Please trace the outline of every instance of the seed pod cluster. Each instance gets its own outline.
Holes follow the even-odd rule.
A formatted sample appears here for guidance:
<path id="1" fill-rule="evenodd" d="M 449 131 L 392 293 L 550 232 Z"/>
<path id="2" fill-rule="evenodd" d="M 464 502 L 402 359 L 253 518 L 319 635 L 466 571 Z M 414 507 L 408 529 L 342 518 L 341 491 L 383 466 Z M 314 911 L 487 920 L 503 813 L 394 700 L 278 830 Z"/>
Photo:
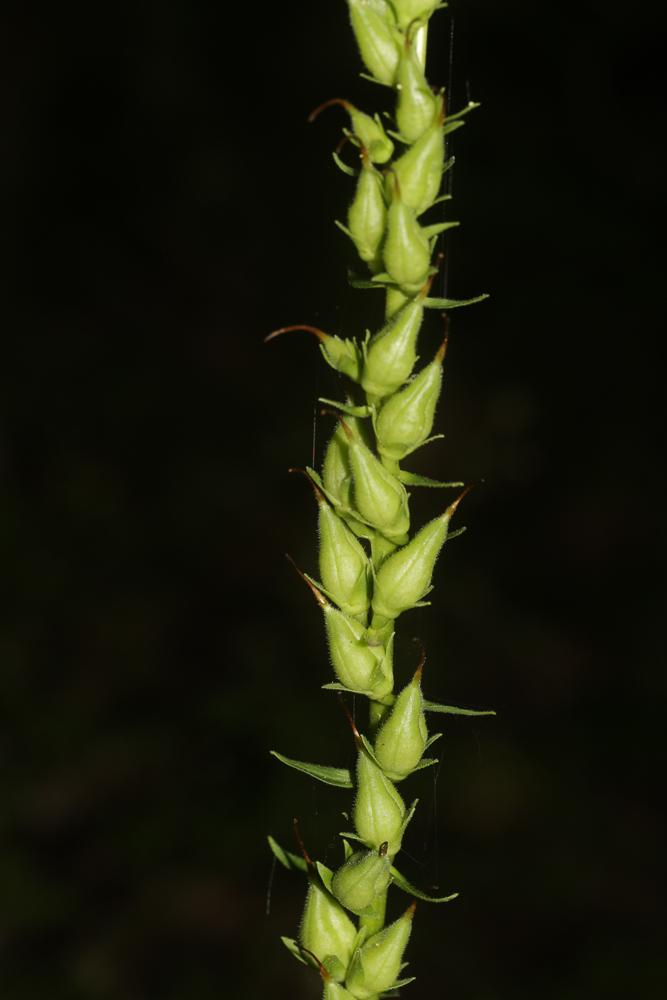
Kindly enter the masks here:
<path id="1" fill-rule="evenodd" d="M 349 16 L 366 74 L 396 93 L 395 113 L 390 123 L 339 98 L 325 102 L 311 117 L 330 104 L 342 105 L 350 118 L 345 133 L 359 157 L 359 167 L 344 230 L 373 279 L 365 284 L 385 289 L 385 319 L 375 333 L 359 338 L 326 334 L 312 326 L 326 362 L 348 380 L 349 394 L 333 414 L 337 421 L 325 452 L 321 473 L 309 468 L 319 515 L 319 579 L 306 578 L 323 616 L 334 681 L 325 686 L 365 696 L 371 704 L 367 739 L 353 725 L 357 762 L 353 772 L 279 758 L 327 783 L 355 789 L 351 818 L 355 830 L 343 835 L 346 856 L 335 871 L 308 868 L 309 883 L 299 940 L 288 945 L 296 956 L 321 969 L 325 1000 L 371 1000 L 408 982 L 400 977 L 414 913 L 414 904 L 385 927 L 386 898 L 392 880 L 408 892 L 412 888 L 393 866 L 416 803 L 408 807 L 396 785 L 432 762 L 423 758 L 430 743 L 426 721 L 422 682 L 423 660 L 413 677 L 394 694 L 394 636 L 397 617 L 422 604 L 431 591 L 434 568 L 449 534 L 451 521 L 463 493 L 411 536 L 408 484 L 437 485 L 401 468 L 402 461 L 430 439 L 441 388 L 446 342 L 427 351 L 427 360 L 417 372 L 418 348 L 426 311 L 444 301 L 430 299 L 436 236 L 454 223 L 434 223 L 422 218 L 439 199 L 445 160 L 445 93 L 428 85 L 419 43 L 432 12 L 445 5 L 435 0 L 348 0 Z"/>

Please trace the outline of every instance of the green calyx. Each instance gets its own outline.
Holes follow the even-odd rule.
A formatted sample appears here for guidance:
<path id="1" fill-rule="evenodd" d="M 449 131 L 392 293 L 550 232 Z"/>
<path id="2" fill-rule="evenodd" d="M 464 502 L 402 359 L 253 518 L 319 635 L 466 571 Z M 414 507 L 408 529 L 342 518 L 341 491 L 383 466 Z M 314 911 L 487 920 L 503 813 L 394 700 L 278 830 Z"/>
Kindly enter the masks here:
<path id="1" fill-rule="evenodd" d="M 415 768 L 421 760 L 428 741 L 428 734 L 423 705 L 424 700 L 421 689 L 421 666 L 413 679 L 398 695 L 395 702 L 382 724 L 375 741 L 374 751 L 377 762 L 388 777 L 394 781 L 400 781 L 406 778 Z"/>
<path id="2" fill-rule="evenodd" d="M 417 360 L 416 348 L 417 338 L 422 322 L 424 309 L 423 296 L 418 295 L 407 302 L 364 347 L 363 373 L 361 379 L 362 387 L 369 396 L 383 398 L 392 394 L 407 381 Z"/>
<path id="3" fill-rule="evenodd" d="M 391 989 L 395 986 L 402 968 L 402 959 L 411 934 L 415 906 L 414 902 L 398 919 L 381 931 L 373 935 L 354 953 L 345 982 L 346 987 L 357 1000 L 368 1000 Z"/>
<path id="4" fill-rule="evenodd" d="M 381 844 L 387 842 L 387 855 L 392 858 L 400 849 L 407 813 L 406 806 L 397 790 L 379 765 L 375 762 L 364 748 L 360 748 L 357 763 L 357 794 L 353 809 L 355 828 L 359 836 L 368 847 L 379 849 Z"/>
<path id="5" fill-rule="evenodd" d="M 427 441 L 432 431 L 436 408 L 442 387 L 442 364 L 445 352 L 444 342 L 434 360 L 421 371 L 400 391 L 391 396 L 382 406 L 374 421 L 375 433 L 380 454 L 388 459 L 398 462 L 414 451 Z"/>
<path id="6" fill-rule="evenodd" d="M 349 461 L 352 474 L 352 491 L 354 506 L 364 520 L 391 540 L 400 544 L 404 540 L 409 529 L 408 495 L 402 483 L 392 474 L 360 439 L 350 434 L 349 439 Z"/>
<path id="7" fill-rule="evenodd" d="M 379 271 L 382 264 L 381 247 L 385 231 L 387 211 L 383 189 L 383 179 L 370 161 L 368 156 L 362 154 L 362 168 L 360 173 L 354 198 L 348 211 L 347 224 L 347 232 L 354 244 L 361 259 L 375 272 Z"/>
<path id="8" fill-rule="evenodd" d="M 391 881 L 390 862 L 388 858 L 386 845 L 381 845 L 379 850 L 367 850 L 354 852 L 334 875 L 332 881 L 332 892 L 344 908 L 356 914 L 362 915 L 372 908 L 376 898 L 386 891 Z"/>
<path id="9" fill-rule="evenodd" d="M 318 957 L 334 980 L 343 981 L 351 958 L 357 934 L 357 929 L 344 909 L 327 888 L 322 885 L 319 879 L 312 878 L 308 890 L 299 932 L 299 942 L 305 949 Z"/>
<path id="10" fill-rule="evenodd" d="M 359 49 L 362 60 L 371 75 L 379 82 L 389 86 L 394 84 L 398 68 L 400 52 L 400 35 L 395 27 L 390 7 L 384 0 L 348 0 L 351 24 Z"/>
<path id="11" fill-rule="evenodd" d="M 332 509 L 318 490 L 320 547 L 319 556 L 319 568 L 323 587 L 344 613 L 356 618 L 365 617 L 370 605 L 369 587 L 371 567 L 367 555 L 357 538 L 340 517 Z"/>
<path id="12" fill-rule="evenodd" d="M 352 137 L 362 147 L 371 163 L 383 164 L 390 160 L 394 150 L 394 144 L 387 134 L 377 114 L 371 117 L 347 102 L 347 109 L 350 116 L 352 131 Z"/>
<path id="13" fill-rule="evenodd" d="M 402 200 L 405 206 L 413 210 L 418 217 L 435 202 L 441 188 L 445 157 L 443 98 L 438 96 L 436 110 L 433 120 L 414 143 L 392 164 L 392 169 L 399 186 Z"/>
<path id="14" fill-rule="evenodd" d="M 428 236 L 417 220 L 415 210 L 407 205 L 402 199 L 399 185 L 395 178 L 389 183 L 392 190 L 390 205 L 388 209 L 386 234 L 383 249 L 383 262 L 390 279 L 398 285 L 402 291 L 408 295 L 416 293 L 425 283 L 429 275 L 431 248 Z"/>
<path id="15" fill-rule="evenodd" d="M 438 98 L 427 83 L 422 66 L 410 41 L 406 39 L 402 49 L 396 76 L 396 84 L 398 92 L 396 119 L 401 138 L 408 143 L 414 143 L 434 121 L 438 113 Z"/>
<path id="16" fill-rule="evenodd" d="M 435 10 L 441 7 L 448 6 L 440 0 L 392 0 L 392 4 L 396 15 L 398 25 L 402 31 L 406 31 L 412 22 L 418 19 L 428 19 Z"/>

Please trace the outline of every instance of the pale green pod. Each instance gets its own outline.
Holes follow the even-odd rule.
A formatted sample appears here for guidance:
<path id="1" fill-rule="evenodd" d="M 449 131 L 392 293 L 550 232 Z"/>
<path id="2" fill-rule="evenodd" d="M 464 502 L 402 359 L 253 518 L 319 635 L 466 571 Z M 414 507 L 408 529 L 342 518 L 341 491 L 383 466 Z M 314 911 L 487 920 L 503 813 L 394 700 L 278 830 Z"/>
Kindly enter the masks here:
<path id="1" fill-rule="evenodd" d="M 319 567 L 321 580 L 324 587 L 343 612 L 354 617 L 364 616 L 370 607 L 369 586 L 370 563 L 361 544 L 345 523 L 332 509 L 323 497 L 318 493 L 319 515 Z"/>
<path id="2" fill-rule="evenodd" d="M 365 640 L 365 627 L 355 619 L 346 615 L 326 602 L 323 606 L 330 657 L 335 675 L 340 683 L 353 690 L 370 690 L 378 666 L 384 655 L 384 647 L 370 647 Z"/>
<path id="3" fill-rule="evenodd" d="M 375 421 L 375 427 L 378 449 L 381 455 L 393 461 L 400 461 L 427 440 L 432 430 L 436 409 L 442 386 L 442 364 L 444 349 L 444 344 L 432 362 L 423 369 L 399 392 L 390 397 L 383 405 Z"/>
<path id="4" fill-rule="evenodd" d="M 393 620 L 405 611 L 415 607 L 431 590 L 431 579 L 437 558 L 447 537 L 449 523 L 460 498 L 442 514 L 429 522 L 405 545 L 392 555 L 388 557 L 377 572 L 372 602 L 373 612 L 382 618 Z"/>
<path id="5" fill-rule="evenodd" d="M 360 258 L 369 265 L 374 272 L 380 271 L 382 261 L 381 248 L 386 225 L 387 211 L 383 190 L 383 179 L 370 162 L 368 156 L 363 155 L 362 160 L 362 167 L 358 180 L 355 195 L 349 209 L 347 218 L 349 234 L 354 243 Z"/>
<path id="6" fill-rule="evenodd" d="M 406 813 L 406 806 L 394 785 L 363 748 L 358 753 L 357 768 L 357 792 L 353 809 L 353 817 L 357 833 L 368 846 L 378 849 L 382 843 L 387 842 L 387 855 L 392 858 L 400 849 Z"/>
<path id="7" fill-rule="evenodd" d="M 384 84 L 390 86 L 394 84 L 398 69 L 400 53 L 399 36 L 393 24 L 393 16 L 385 0 L 348 0 L 351 23 L 363 63 L 374 78 Z"/>
<path id="8" fill-rule="evenodd" d="M 408 495 L 403 484 L 384 467 L 381 462 L 364 443 L 354 437 L 349 440 L 349 459 L 352 472 L 354 506 L 363 518 L 391 540 L 404 539 L 409 529 Z"/>
<path id="9" fill-rule="evenodd" d="M 380 850 L 376 851 L 371 850 L 354 852 L 333 876 L 332 885 L 332 893 L 344 907 L 357 915 L 361 915 L 371 907 L 378 896 L 386 891 L 391 881 L 390 862 L 386 853 L 386 845 L 381 845 Z"/>
<path id="10" fill-rule="evenodd" d="M 407 381 L 417 360 L 416 346 L 418 334 L 422 323 L 424 310 L 422 294 L 413 298 L 394 316 L 385 325 L 370 341 L 366 347 L 361 385 L 370 396 L 382 398 L 393 393 Z"/>
<path id="11" fill-rule="evenodd" d="M 401 30 L 405 31 L 412 21 L 418 18 L 428 19 L 435 9 L 441 5 L 441 0 L 392 0 L 398 24 Z"/>
<path id="12" fill-rule="evenodd" d="M 422 287 L 428 278 L 431 253 L 428 237 L 418 222 L 414 211 L 403 202 L 398 191 L 398 185 L 394 184 L 393 196 L 387 212 L 387 224 L 385 241 L 383 247 L 383 259 L 386 270 L 392 280 L 405 292 L 414 293 Z"/>
<path id="13" fill-rule="evenodd" d="M 438 110 L 438 98 L 427 83 L 421 63 L 412 45 L 406 42 L 402 49 L 396 79 L 398 94 L 396 113 L 396 120 L 401 137 L 410 143 L 415 142 L 433 122 Z"/>
<path id="14" fill-rule="evenodd" d="M 420 761 L 425 749 L 428 737 L 421 687 L 421 670 L 418 670 L 411 682 L 401 691 L 381 727 L 376 738 L 374 750 L 377 761 L 387 776 L 393 781 L 399 781 L 408 776 Z"/>
<path id="15" fill-rule="evenodd" d="M 433 121 L 414 144 L 394 162 L 392 168 L 399 185 L 401 197 L 405 205 L 414 210 L 417 216 L 426 211 L 437 198 L 441 187 L 445 156 L 445 146 L 443 126 L 442 99 L 440 99 L 440 110 Z"/>
<path id="16" fill-rule="evenodd" d="M 347 437 L 341 424 L 336 429 L 330 440 L 324 457 L 322 469 L 322 479 L 325 489 L 343 506 L 349 506 L 352 486 L 352 474 L 349 459 L 349 447 Z"/>
<path id="17" fill-rule="evenodd" d="M 394 144 L 387 134 L 378 116 L 371 117 L 347 102 L 346 108 L 350 116 L 352 131 L 355 137 L 366 152 L 371 162 L 381 164 L 385 163 L 390 160 L 394 150 Z"/>
<path id="18" fill-rule="evenodd" d="M 390 990 L 398 978 L 402 967 L 403 956 L 411 934 L 415 904 L 413 903 L 398 919 L 381 931 L 371 936 L 353 956 L 345 983 L 346 987 L 357 1000 L 369 1000 L 386 991 Z"/>
<path id="19" fill-rule="evenodd" d="M 357 929 L 344 909 L 331 893 L 313 879 L 309 886 L 299 932 L 299 941 L 303 947 L 314 954 L 329 968 L 338 963 L 327 963 L 327 959 L 337 958 L 343 969 L 346 969 L 350 961 L 357 932 Z M 332 977 L 342 982 L 344 974 Z"/>

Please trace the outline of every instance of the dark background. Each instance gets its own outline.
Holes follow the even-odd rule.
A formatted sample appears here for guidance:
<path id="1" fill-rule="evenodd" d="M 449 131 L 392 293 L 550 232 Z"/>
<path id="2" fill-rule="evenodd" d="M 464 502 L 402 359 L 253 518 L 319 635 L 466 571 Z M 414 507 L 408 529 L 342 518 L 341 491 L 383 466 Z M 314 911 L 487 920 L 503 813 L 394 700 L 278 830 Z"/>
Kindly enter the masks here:
<path id="1" fill-rule="evenodd" d="M 298 814 L 310 851 L 337 864 L 335 837 L 348 797 L 281 768 L 267 750 L 343 765 L 352 758 L 350 736 L 334 697 L 318 689 L 329 677 L 317 610 L 282 555 L 314 570 L 314 506 L 305 483 L 285 470 L 311 460 L 314 399 L 342 391 L 305 334 L 262 347 L 262 335 L 285 322 L 314 322 L 333 332 L 356 332 L 379 321 L 380 299 L 345 287 L 350 250 L 331 222 L 344 214 L 351 187 L 329 159 L 344 119 L 336 109 L 309 127 L 305 116 L 319 101 L 341 94 L 374 109 L 385 93 L 362 80 L 342 1 L 260 7 L 176 1 L 16 12 L 3 32 L 2 163 L 5 322 L 0 380 L 0 539 L 5 583 L 1 617 L 0 987 L 6 1000 L 210 1000 L 222 997 L 316 998 L 320 984 L 284 952 L 278 935 L 296 933 L 304 886 L 281 868 L 272 880 L 265 832 L 290 845 L 291 817 Z M 469 533 L 451 545 L 437 570 L 434 607 L 402 618 L 396 668 L 400 682 L 415 668 L 414 634 L 427 644 L 426 692 L 434 699 L 498 709 L 496 720 L 443 720 L 442 767 L 410 782 L 421 802 L 402 863 L 414 882 L 462 894 L 446 908 L 419 906 L 410 956 L 418 979 L 409 996 L 480 1000 L 664 997 L 666 974 L 658 890 L 660 833 L 655 798 L 664 758 L 664 662 L 659 570 L 664 564 L 658 294 L 664 284 L 657 220 L 661 192 L 659 69 L 664 57 L 664 15 L 651 5 L 588 0 L 567 6 L 461 0 L 455 6 L 452 107 L 473 96 L 484 104 L 453 139 L 455 212 L 464 224 L 449 240 L 449 294 L 493 293 L 488 303 L 454 314 L 439 427 L 448 437 L 422 452 L 413 467 L 435 476 L 486 480 L 461 509 Z M 429 76 L 447 82 L 450 18 L 440 13 L 431 32 Z M 413 499 L 417 524 L 441 509 L 443 497 L 422 492 Z M 422 336 L 425 356 L 440 342 L 440 321 L 432 314 Z M 331 422 L 316 420 L 318 455 Z"/>

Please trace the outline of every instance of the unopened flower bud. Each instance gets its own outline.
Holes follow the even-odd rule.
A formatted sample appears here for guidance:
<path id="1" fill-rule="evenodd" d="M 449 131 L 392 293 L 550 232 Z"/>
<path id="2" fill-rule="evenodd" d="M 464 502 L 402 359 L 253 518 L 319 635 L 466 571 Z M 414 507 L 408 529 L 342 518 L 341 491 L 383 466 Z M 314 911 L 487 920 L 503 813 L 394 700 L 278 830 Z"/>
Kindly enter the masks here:
<path id="1" fill-rule="evenodd" d="M 362 380 L 362 386 L 369 395 L 383 397 L 392 394 L 407 381 L 417 360 L 416 348 L 417 338 L 422 323 L 424 308 L 422 295 L 418 295 L 413 298 L 394 316 L 385 325 L 369 342 L 366 348 Z"/>
<path id="2" fill-rule="evenodd" d="M 412 680 L 398 695 L 377 736 L 374 747 L 376 758 L 382 769 L 391 780 L 399 781 L 407 777 L 420 761 L 424 752 L 428 737 L 421 687 L 421 667 Z"/>
<path id="3" fill-rule="evenodd" d="M 382 845 L 379 851 L 370 850 L 354 852 L 333 876 L 332 885 L 332 893 L 344 907 L 357 915 L 361 915 L 372 906 L 377 896 L 385 892 L 391 881 L 390 862 L 388 858 L 386 845 Z"/>
<path id="4" fill-rule="evenodd" d="M 317 956 L 328 969 L 334 980 L 342 981 L 345 977 L 343 971 L 337 975 L 334 969 L 339 968 L 346 969 L 350 960 L 357 932 L 356 928 L 344 909 L 331 893 L 313 878 L 309 886 L 299 933 L 299 941 L 303 947 Z M 330 960 L 338 958 L 338 963 Z"/>
<path id="5" fill-rule="evenodd" d="M 361 440 L 352 436 L 349 440 L 349 461 L 352 472 L 354 505 L 363 518 L 391 540 L 403 539 L 409 529 L 408 495 L 402 483 L 383 466 L 381 462 Z"/>
<path id="6" fill-rule="evenodd" d="M 432 430 L 437 403 L 440 395 L 442 383 L 442 362 L 444 355 L 444 344 L 432 362 L 423 369 L 407 386 L 387 400 L 382 407 L 375 421 L 375 429 L 380 455 L 395 461 L 399 461 L 419 447 L 429 436 Z"/>
<path id="7" fill-rule="evenodd" d="M 356 617 L 364 616 L 369 608 L 369 582 L 370 564 L 362 545 L 340 517 L 333 510 L 318 490 L 317 495 L 319 507 L 319 567 L 322 584 L 344 613 Z"/>
<path id="8" fill-rule="evenodd" d="M 394 150 L 394 144 L 386 133 L 378 115 L 371 117 L 348 103 L 347 110 L 350 116 L 352 131 L 362 148 L 366 150 L 369 160 L 373 163 L 384 164 L 391 158 Z"/>
<path id="9" fill-rule="evenodd" d="M 393 0 L 393 6 L 396 13 L 398 24 L 402 31 L 405 31 L 412 21 L 418 18 L 428 18 L 439 5 L 442 0 Z"/>
<path id="10" fill-rule="evenodd" d="M 396 618 L 403 612 L 415 607 L 431 589 L 431 580 L 436 560 L 447 537 L 450 519 L 462 497 L 463 493 L 443 514 L 426 524 L 408 543 L 386 559 L 377 572 L 372 604 L 375 614 L 390 620 Z"/>
<path id="11" fill-rule="evenodd" d="M 429 208 L 437 198 L 442 182 L 445 148 L 443 127 L 442 98 L 438 98 L 439 111 L 432 122 L 415 143 L 393 163 L 392 169 L 398 181 L 403 202 L 419 216 Z"/>
<path id="12" fill-rule="evenodd" d="M 393 24 L 393 17 L 386 0 L 348 0 L 351 22 L 362 60 L 370 73 L 380 82 L 390 86 L 394 84 L 398 66 L 400 50 L 398 40 L 398 34 Z"/>
<path id="13" fill-rule="evenodd" d="M 353 809 L 353 817 L 357 833 L 369 847 L 379 848 L 382 843 L 387 842 L 387 855 L 392 858 L 400 849 L 406 812 L 405 804 L 394 785 L 362 747 L 358 753 L 357 770 L 357 794 Z"/>
<path id="14" fill-rule="evenodd" d="M 382 177 L 370 162 L 368 155 L 362 154 L 362 167 L 357 184 L 355 195 L 348 211 L 348 231 L 360 257 L 375 272 L 380 271 L 382 259 L 380 251 L 386 224 L 387 210 L 384 197 Z"/>
<path id="15" fill-rule="evenodd" d="M 400 917 L 386 928 L 370 937 L 361 948 L 356 951 L 352 959 L 346 980 L 346 987 L 357 1000 L 367 1000 L 391 989 L 401 971 L 403 955 L 411 933 L 415 904 L 413 903 Z"/>
<path id="16" fill-rule="evenodd" d="M 346 375 L 352 380 L 358 383 L 360 372 L 360 356 L 358 344 L 352 339 L 344 339 L 334 335 L 327 335 L 326 339 L 320 343 L 320 349 L 324 358 L 333 369 Z"/>
<path id="17" fill-rule="evenodd" d="M 393 192 L 387 215 L 386 235 L 383 247 L 383 260 L 387 272 L 403 291 L 409 293 L 418 291 L 424 284 L 427 279 L 429 271 L 431 251 L 428 237 L 418 222 L 414 210 L 404 203 L 400 194 L 399 184 L 394 180 L 389 182 Z"/>
<path id="18" fill-rule="evenodd" d="M 415 142 L 434 121 L 438 108 L 438 99 L 428 84 L 420 61 L 411 43 L 407 40 L 402 49 L 396 79 L 398 98 L 396 112 L 396 120 L 401 137 L 410 143 Z"/>

